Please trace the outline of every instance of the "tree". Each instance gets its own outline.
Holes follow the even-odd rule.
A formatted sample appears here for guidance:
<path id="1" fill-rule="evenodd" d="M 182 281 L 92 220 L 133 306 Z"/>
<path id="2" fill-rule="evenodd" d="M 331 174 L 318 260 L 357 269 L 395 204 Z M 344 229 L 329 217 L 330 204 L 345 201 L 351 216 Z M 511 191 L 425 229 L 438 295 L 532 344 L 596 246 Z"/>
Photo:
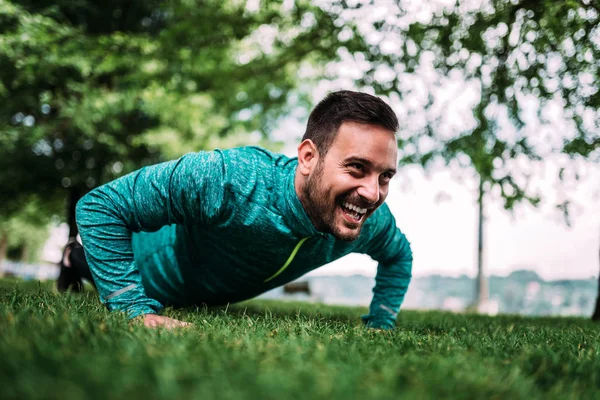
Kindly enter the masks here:
<path id="1" fill-rule="evenodd" d="M 537 207 L 541 198 L 529 185 L 533 173 L 524 169 L 533 162 L 541 162 L 548 154 L 564 152 L 592 160 L 600 160 L 600 94 L 597 87 L 600 61 L 600 33 L 598 29 L 600 10 L 592 1 L 575 2 L 490 0 L 477 3 L 456 2 L 453 6 L 433 8 L 430 16 L 410 12 L 411 3 L 406 1 L 377 14 L 375 20 L 362 31 L 363 37 L 373 37 L 360 52 L 348 52 L 348 59 L 366 60 L 369 64 L 357 84 L 370 87 L 400 104 L 406 125 L 399 144 L 404 153 L 404 162 L 415 162 L 429 168 L 437 160 L 473 171 L 478 179 L 479 228 L 478 303 L 485 301 L 485 283 L 482 261 L 483 241 L 484 201 L 491 194 L 502 199 L 505 209 L 510 210 L 523 201 Z M 368 15 L 367 4 L 354 2 L 354 6 L 347 6 L 346 20 L 351 20 L 358 15 Z M 460 125 L 448 111 L 460 101 L 470 103 Z M 550 130 L 558 118 L 569 128 L 561 131 Z M 569 201 L 559 205 L 568 216 Z M 444 99 L 440 92 L 456 91 Z"/>
<path id="2" fill-rule="evenodd" d="M 336 58 L 337 36 L 342 27 L 334 23 L 335 17 L 303 0 L 290 6 L 278 1 L 263 1 L 256 11 L 243 2 L 214 0 L 183 2 L 136 1 L 112 0 L 98 6 L 95 1 L 7 1 L 0 2 L 0 132 L 0 170 L 9 171 L 0 178 L 0 214 L 7 218 L 22 207 L 18 198 L 34 193 L 44 193 L 43 199 L 66 199 L 71 238 L 78 234 L 73 212 L 76 202 L 87 190 L 136 168 L 187 152 L 248 141 L 251 134 L 263 139 L 280 114 L 307 100 L 300 95 L 294 104 L 292 94 L 298 84 L 297 73 L 304 63 L 317 63 Z"/>

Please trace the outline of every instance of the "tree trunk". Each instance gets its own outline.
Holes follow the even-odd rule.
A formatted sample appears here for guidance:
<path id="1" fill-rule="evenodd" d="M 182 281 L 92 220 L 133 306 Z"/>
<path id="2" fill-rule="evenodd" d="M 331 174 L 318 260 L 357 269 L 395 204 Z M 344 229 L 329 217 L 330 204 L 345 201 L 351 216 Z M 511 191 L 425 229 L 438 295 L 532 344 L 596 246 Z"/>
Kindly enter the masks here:
<path id="1" fill-rule="evenodd" d="M 29 246 L 25 243 L 23 243 L 21 247 L 20 261 L 23 263 L 27 263 L 29 260 Z"/>
<path id="2" fill-rule="evenodd" d="M 592 320 L 596 321 L 600 321 L 600 274 L 599 272 L 599 277 L 598 290 L 597 299 L 596 303 L 595 310 L 592 316 Z M 599 262 L 600 260 L 600 246 L 599 248 Z"/>
<path id="3" fill-rule="evenodd" d="M 599 279 L 598 292 L 596 304 L 594 312 L 592 316 L 592 320 L 596 321 L 600 321 L 600 276 Z"/>
<path id="4" fill-rule="evenodd" d="M 484 179 L 480 176 L 478 202 L 478 248 L 477 267 L 478 269 L 476 283 L 476 296 L 474 306 L 480 312 L 484 311 L 487 304 L 489 295 L 487 281 L 484 274 L 483 259 L 483 240 L 484 218 L 484 197 L 485 193 L 484 188 Z"/>
<path id="5" fill-rule="evenodd" d="M 78 234 L 78 228 L 76 223 L 75 212 L 76 205 L 81 197 L 81 190 L 78 186 L 74 186 L 70 188 L 67 207 L 67 222 L 69 226 L 69 242 L 74 240 Z"/>
<path id="6" fill-rule="evenodd" d="M 0 231 L 0 268 L 6 258 L 6 257 L 8 249 L 8 233 L 5 231 Z"/>

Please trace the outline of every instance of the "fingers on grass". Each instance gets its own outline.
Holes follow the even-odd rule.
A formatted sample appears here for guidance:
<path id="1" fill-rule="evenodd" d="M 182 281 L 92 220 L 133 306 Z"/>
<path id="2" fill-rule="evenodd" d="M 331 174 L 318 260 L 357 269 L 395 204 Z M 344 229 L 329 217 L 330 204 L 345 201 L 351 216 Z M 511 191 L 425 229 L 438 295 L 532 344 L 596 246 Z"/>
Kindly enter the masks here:
<path id="1" fill-rule="evenodd" d="M 144 326 L 151 328 L 160 328 L 173 329 L 186 327 L 193 326 L 190 323 L 166 317 L 158 317 L 155 316 L 151 317 L 146 317 L 144 321 Z"/>

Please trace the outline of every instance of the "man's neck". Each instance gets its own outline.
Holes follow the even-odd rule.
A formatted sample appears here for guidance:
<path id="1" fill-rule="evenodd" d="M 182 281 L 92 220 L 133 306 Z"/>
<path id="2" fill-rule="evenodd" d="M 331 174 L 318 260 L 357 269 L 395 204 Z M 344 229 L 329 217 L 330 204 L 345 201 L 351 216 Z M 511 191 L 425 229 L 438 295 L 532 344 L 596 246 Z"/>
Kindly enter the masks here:
<path id="1" fill-rule="evenodd" d="M 303 192 L 305 181 L 305 179 L 299 171 L 297 166 L 295 170 L 294 183 L 294 188 L 296 195 L 300 201 L 301 204 L 305 211 L 307 210 L 306 204 L 306 200 L 304 197 Z"/>
<path id="2" fill-rule="evenodd" d="M 294 182 L 294 186 L 296 194 L 305 212 L 311 221 L 316 230 L 320 230 L 318 226 L 315 221 L 314 215 L 312 213 L 313 210 L 310 206 L 309 201 L 306 197 L 304 189 L 306 184 L 306 179 L 299 171 L 297 166 L 295 173 Z"/>

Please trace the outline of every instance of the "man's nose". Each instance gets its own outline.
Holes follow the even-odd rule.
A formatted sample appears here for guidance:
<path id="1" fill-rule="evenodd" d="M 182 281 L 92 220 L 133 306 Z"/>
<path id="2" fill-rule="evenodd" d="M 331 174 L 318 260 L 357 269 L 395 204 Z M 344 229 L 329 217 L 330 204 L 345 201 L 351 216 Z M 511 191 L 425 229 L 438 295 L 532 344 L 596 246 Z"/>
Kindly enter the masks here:
<path id="1" fill-rule="evenodd" d="M 361 186 L 358 189 L 358 194 L 368 202 L 374 204 L 378 202 L 380 197 L 379 184 L 378 179 L 368 178 L 370 179 L 364 179 Z"/>

